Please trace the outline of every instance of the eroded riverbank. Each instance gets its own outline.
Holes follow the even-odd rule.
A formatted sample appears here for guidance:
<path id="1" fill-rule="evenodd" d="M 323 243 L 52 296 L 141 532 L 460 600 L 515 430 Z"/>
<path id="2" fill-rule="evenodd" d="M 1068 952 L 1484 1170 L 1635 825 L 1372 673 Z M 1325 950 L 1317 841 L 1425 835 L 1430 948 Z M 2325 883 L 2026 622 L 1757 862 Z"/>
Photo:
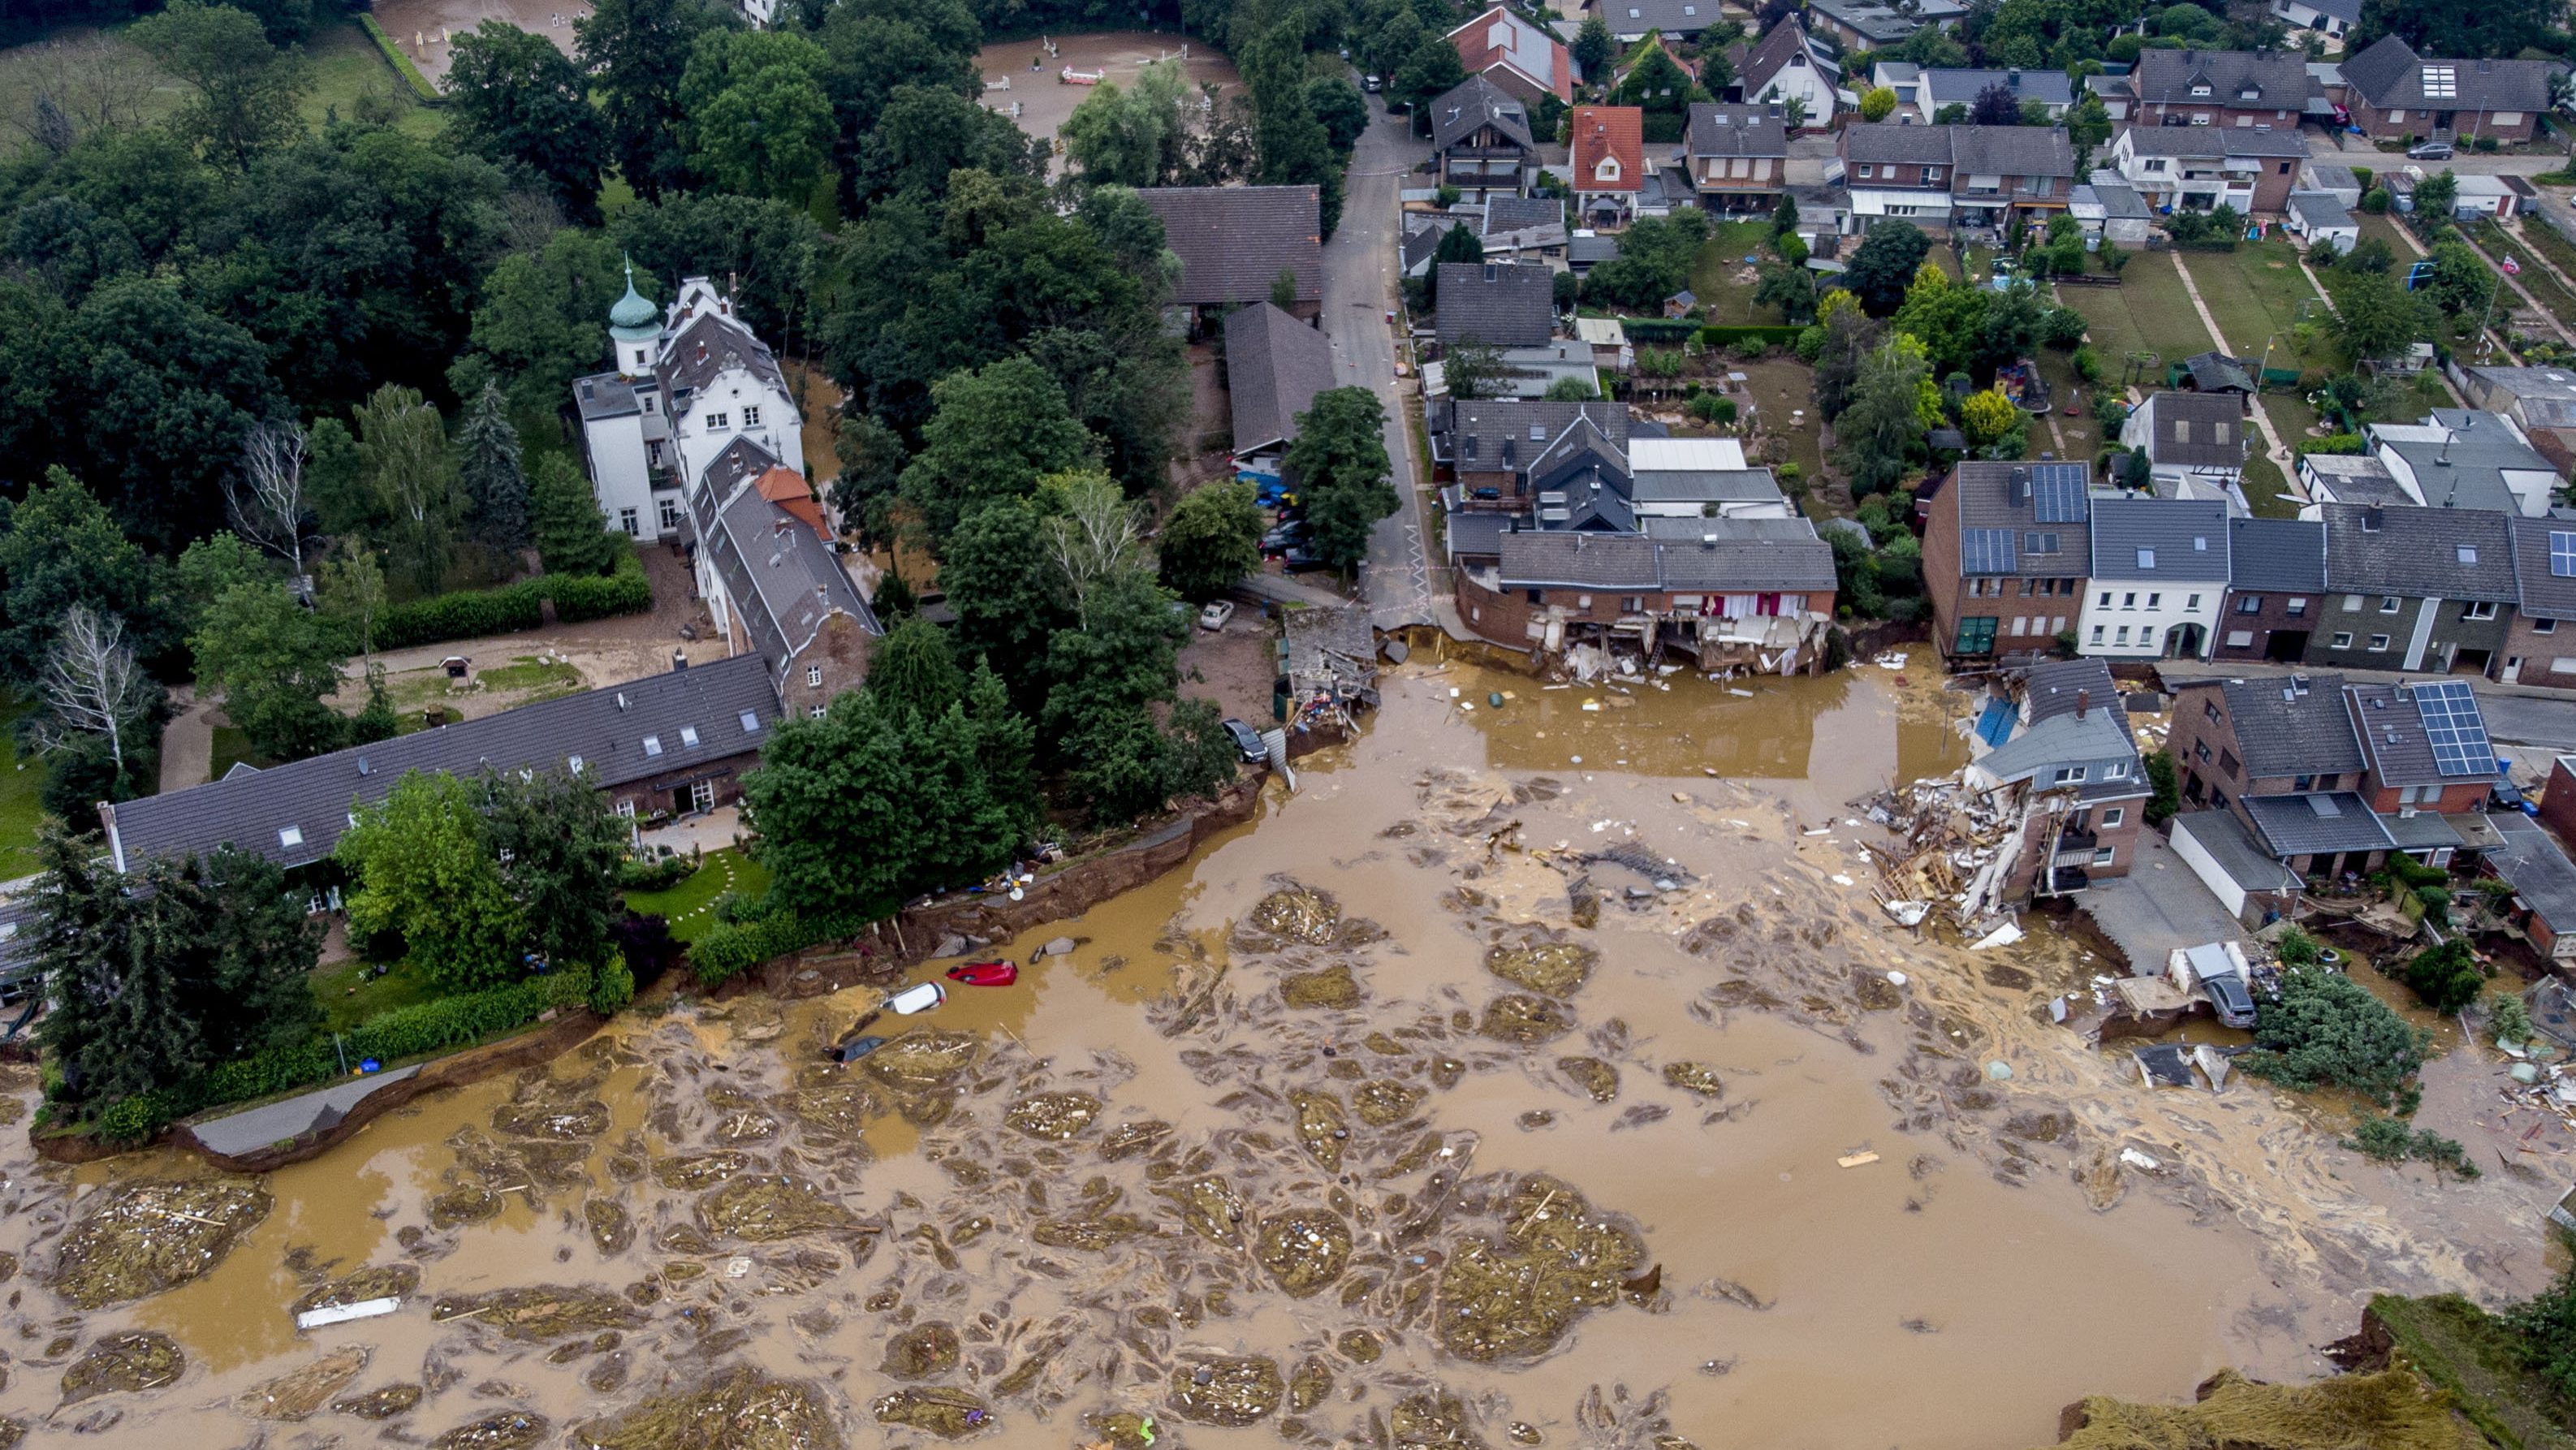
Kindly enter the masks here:
<path id="1" fill-rule="evenodd" d="M 786 1444 L 911 1444 L 951 1433 L 1014 1445 L 1132 1444 L 1151 1415 L 1164 1444 L 1480 1443 L 1992 1446 L 2048 1442 L 2061 1406 L 2085 1393 L 2168 1400 L 2222 1364 L 2290 1379 L 2324 1372 L 2311 1348 L 2349 1332 L 2366 1289 L 2494 1288 L 2528 1272 L 2510 1226 L 2539 1190 L 2505 1175 L 2433 1198 L 2335 1151 L 2265 1089 L 2146 1098 L 2122 1062 L 2079 1051 L 2035 1004 L 2099 966 L 2047 931 L 2002 959 L 1915 941 L 1875 912 L 1842 801 L 1956 760 L 1939 690 L 1872 672 L 1725 689 L 1690 680 L 1627 697 L 1418 665 L 1391 677 L 1387 708 L 1360 744 L 1301 762 L 1301 792 L 1202 846 L 1183 870 L 1004 949 L 1028 967 L 1013 989 L 962 989 L 904 1039 L 848 1070 L 820 1055 L 866 1004 L 858 991 L 787 1005 L 757 996 L 618 1025 L 546 1069 L 421 1099 L 326 1157 L 264 1178 L 264 1209 L 143 1206 L 204 1254 L 246 1221 L 208 1271 L 174 1289 L 82 1311 L 57 1290 L 64 1231 L 147 1179 L 203 1179 L 175 1156 L 52 1169 L 11 1148 L 0 1245 L 20 1262 L 1 1410 L 47 1436 L 86 1426 L 116 1443 L 372 1440 L 379 1431 L 455 1447 L 601 1443 L 721 1445 L 720 1425 L 773 1424 Z M 399 1287 L 418 1271 L 398 1313 L 297 1335 L 289 1309 Z M 2134 1143 L 2175 1170 L 2143 1176 L 2116 1158 Z M 717 1386 L 691 1419 L 655 1399 Z M 1072 955 L 1029 961 L 1055 935 L 1079 941 Z"/>

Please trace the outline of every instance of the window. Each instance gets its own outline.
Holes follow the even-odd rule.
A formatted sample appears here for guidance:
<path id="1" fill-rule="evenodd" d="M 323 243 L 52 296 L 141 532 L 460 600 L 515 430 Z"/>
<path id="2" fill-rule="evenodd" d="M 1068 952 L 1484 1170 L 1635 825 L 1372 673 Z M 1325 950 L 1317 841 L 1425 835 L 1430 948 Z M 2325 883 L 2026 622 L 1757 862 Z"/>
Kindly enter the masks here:
<path id="1" fill-rule="evenodd" d="M 739 713 L 738 718 L 742 730 L 747 734 L 758 733 L 761 727 L 759 718 L 754 711 L 746 710 Z"/>
<path id="2" fill-rule="evenodd" d="M 2194 747 L 2194 756 L 2199 762 L 2208 763 L 2212 758 L 2212 753 L 2205 741 L 2196 741 Z"/>
<path id="3" fill-rule="evenodd" d="M 2400 611 L 2402 600 L 2397 596 L 2382 596 L 2379 605 L 2379 612 L 2386 614 L 2394 614 Z"/>
<path id="4" fill-rule="evenodd" d="M 2214 723 L 2223 723 L 2223 716 L 2213 701 L 2204 703 L 2204 712 L 2207 719 Z"/>
<path id="5" fill-rule="evenodd" d="M 2101 828 L 2106 829 L 2117 828 L 2125 822 L 2125 807 L 2107 807 L 2103 812 L 2099 823 Z"/>
<path id="6" fill-rule="evenodd" d="M 2325 773 L 2318 777 L 2317 789 L 2332 791 L 2338 788 L 2340 781 L 2339 773 Z"/>
<path id="7" fill-rule="evenodd" d="M 2117 628 L 2114 644 L 2125 647 L 2129 642 L 2129 638 L 2131 630 L 2129 626 L 2123 625 Z"/>
<path id="8" fill-rule="evenodd" d="M 810 665 L 806 671 L 806 683 L 809 688 L 820 688 L 823 682 L 823 671 L 819 665 Z"/>
<path id="9" fill-rule="evenodd" d="M 2185 609 L 2195 611 L 2199 609 L 2201 596 L 2197 594 L 2192 594 L 2187 596 Z"/>
<path id="10" fill-rule="evenodd" d="M 2155 551 L 2151 548 L 2141 548 L 2136 550 L 2137 566 L 2142 569 L 2153 569 L 2155 565 Z"/>
<path id="11" fill-rule="evenodd" d="M 1862 163 L 1859 167 L 1859 176 L 1865 180 L 1874 178 L 1875 174 L 1874 164 L 1868 163 Z"/>
<path id="12" fill-rule="evenodd" d="M 299 826 L 287 826 L 278 830 L 278 837 L 281 847 L 286 848 L 298 847 L 304 844 L 304 836 Z"/>
<path id="13" fill-rule="evenodd" d="M 2240 774 L 2242 762 L 2229 750 L 2221 749 L 2218 764 L 2221 771 L 2232 780 Z"/>
<path id="14" fill-rule="evenodd" d="M 827 712 L 825 706 L 817 705 L 809 708 L 809 718 L 818 719 L 824 718 Z"/>
<path id="15" fill-rule="evenodd" d="M 1994 617 L 1968 617 L 1960 620 L 1954 653 L 1969 654 L 1991 654 L 1998 629 L 1998 619 Z"/>
<path id="16" fill-rule="evenodd" d="M 621 817 L 631 821 L 637 813 L 636 801 L 632 798 L 625 798 L 618 801 L 615 808 L 617 814 Z"/>
<path id="17" fill-rule="evenodd" d="M 682 726 L 680 733 L 682 748 L 695 748 L 700 743 L 698 733 L 694 726 Z"/>
<path id="18" fill-rule="evenodd" d="M 2226 643 L 2229 648 L 2247 648 L 2252 646 L 2252 632 L 2245 630 L 2227 631 Z"/>
<path id="19" fill-rule="evenodd" d="M 2150 609 L 2160 608 L 2161 599 L 2160 592 L 2151 592 L 2148 597 L 2147 606 Z"/>
<path id="20" fill-rule="evenodd" d="M 1644 608 L 1643 596 L 1623 596 L 1621 600 L 1621 609 L 1623 613 L 1634 614 L 1643 612 Z"/>
<path id="21" fill-rule="evenodd" d="M 2104 772 L 2104 779 L 2114 781 L 2127 779 L 2129 772 L 2129 765 L 2125 762 L 2114 762 L 2107 765 Z"/>
<path id="22" fill-rule="evenodd" d="M 2105 627 L 2097 624 L 2092 629 L 2089 643 L 2094 646 L 2099 646 L 2104 643 Z"/>
<path id="23" fill-rule="evenodd" d="M 712 430 L 721 430 L 729 427 L 729 414 L 724 412 L 711 412 L 706 417 L 706 427 Z"/>
<path id="24" fill-rule="evenodd" d="M 2550 548 L 2550 572 L 2554 577 L 2576 577 L 2576 531 L 2552 531 L 2549 536 Z"/>
<path id="25" fill-rule="evenodd" d="M 2458 562 L 2462 564 L 2472 565 L 2477 562 L 2477 551 L 2474 545 L 2463 544 L 2456 546 L 2456 554 Z"/>
<path id="26" fill-rule="evenodd" d="M 646 735 L 643 739 L 642 743 L 645 754 L 649 757 L 657 757 L 663 753 L 661 741 L 657 735 Z"/>
<path id="27" fill-rule="evenodd" d="M 620 512 L 620 529 L 632 537 L 640 535 L 639 513 L 635 508 L 622 508 Z"/>
<path id="28" fill-rule="evenodd" d="M 2474 621 L 2487 621 L 2497 618 L 2497 604 L 2491 601 L 2481 601 L 2466 604 L 2463 613 L 2463 619 Z"/>
<path id="29" fill-rule="evenodd" d="M 2556 619 L 2536 618 L 2530 621 L 2531 629 L 2534 634 L 2550 634 L 2555 632 Z"/>
<path id="30" fill-rule="evenodd" d="M 2112 603 L 2112 593 L 2105 591 L 2100 594 L 2098 602 L 2099 607 L 2108 608 Z"/>
<path id="31" fill-rule="evenodd" d="M 2338 649 L 2347 649 L 2351 647 L 2354 636 L 2349 632 L 2338 632 L 2333 635 L 2332 647 Z"/>
<path id="32" fill-rule="evenodd" d="M 577 776 L 583 773 L 585 766 L 584 758 L 579 755 L 568 756 L 568 767 L 571 773 Z"/>
<path id="33" fill-rule="evenodd" d="M 2389 646 L 2390 636 L 2383 634 L 2372 634 L 2367 647 L 2371 652 L 2384 652 Z"/>
<path id="34" fill-rule="evenodd" d="M 2264 602 L 2261 595 L 2244 595 L 2237 600 L 2236 613 L 2250 615 L 2259 613 Z"/>
<path id="35" fill-rule="evenodd" d="M 2293 597 L 2288 600 L 2285 607 L 2288 614 L 2295 617 L 2304 615 L 2309 601 L 2304 597 Z"/>
<path id="36" fill-rule="evenodd" d="M 2138 595 L 2133 590 L 2123 593 L 2121 608 L 2126 609 L 2133 609 L 2137 607 Z"/>
<path id="37" fill-rule="evenodd" d="M 2108 866 L 2114 864 L 2116 859 L 2116 848 L 2104 847 L 2096 851 L 2093 858 L 2093 865 L 2097 867 Z"/>
<path id="38" fill-rule="evenodd" d="M 2010 633 L 2017 637 L 2026 635 L 2029 619 L 2023 616 L 2015 616 Z"/>
<path id="39" fill-rule="evenodd" d="M 2346 594 L 2344 599 L 2342 607 L 2345 612 L 2358 612 L 2363 606 L 2363 597 L 2357 594 Z"/>
<path id="40" fill-rule="evenodd" d="M 2083 783 L 2087 776 L 2087 767 L 2081 765 L 2058 767 L 2054 775 L 2054 783 L 2059 784 Z"/>
<path id="41" fill-rule="evenodd" d="M 665 531 L 677 528 L 679 523 L 679 506 L 676 498 L 665 497 L 658 500 L 658 514 L 660 526 Z"/>
<path id="42" fill-rule="evenodd" d="M 746 406 L 743 410 L 743 427 L 748 428 L 758 427 L 760 423 L 760 409 L 756 406 Z"/>

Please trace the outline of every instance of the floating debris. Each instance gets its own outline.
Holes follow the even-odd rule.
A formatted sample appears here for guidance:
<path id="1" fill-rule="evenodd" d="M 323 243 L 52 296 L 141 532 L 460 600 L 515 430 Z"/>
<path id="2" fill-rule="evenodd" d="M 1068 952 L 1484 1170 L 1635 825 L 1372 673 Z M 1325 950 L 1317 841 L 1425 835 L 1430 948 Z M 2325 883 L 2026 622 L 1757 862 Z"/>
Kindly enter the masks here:
<path id="1" fill-rule="evenodd" d="M 871 1405 L 872 1414 L 880 1423 L 918 1429 L 945 1439 L 962 1439 L 995 1427 L 997 1422 L 989 1406 L 980 1398 L 966 1391 L 943 1387 L 917 1387 L 903 1389 L 877 1398 Z"/>
<path id="2" fill-rule="evenodd" d="M 55 1291 L 78 1308 L 93 1310 L 166 1291 L 199 1278 L 221 1261 L 244 1234 L 267 1218 L 273 1202 L 264 1186 L 238 1179 L 203 1179 L 174 1182 L 148 1182 L 101 1190 L 90 1199 L 90 1208 L 64 1237 L 51 1282 Z"/>
<path id="3" fill-rule="evenodd" d="M 148 1391 L 175 1383 L 185 1371 L 186 1359 L 178 1344 L 168 1336 L 154 1331 L 129 1331 L 102 1336 L 64 1372 L 61 1382 L 62 1403 L 68 1405 L 107 1393 Z"/>
<path id="4" fill-rule="evenodd" d="M 1295 1298 L 1310 1297 L 1338 1280 L 1349 1261 L 1352 1245 L 1351 1232 L 1341 1216 L 1326 1209 L 1304 1207 L 1263 1221 L 1256 1256 L 1284 1292 Z"/>
<path id="5" fill-rule="evenodd" d="M 371 1354 L 365 1347 L 347 1346 L 325 1355 L 311 1364 L 267 1381 L 236 1398 L 235 1409 L 251 1419 L 296 1422 L 317 1413 L 364 1369 Z"/>
<path id="6" fill-rule="evenodd" d="M 845 1441 L 820 1394 L 802 1383 L 772 1381 L 747 1368 L 738 1368 L 691 1394 L 650 1397 L 620 1416 L 580 1427 L 573 1438 L 585 1450 L 843 1450 Z"/>
<path id="7" fill-rule="evenodd" d="M 1013 1104 L 1004 1119 L 1011 1128 L 1032 1138 L 1060 1142 L 1077 1136 L 1097 1120 L 1103 1106 L 1101 1099 L 1089 1094 L 1078 1092 L 1035 1093 Z"/>
<path id="8" fill-rule="evenodd" d="M 1238 1427 L 1253 1424 L 1276 1411 L 1285 1398 L 1286 1384 L 1275 1361 L 1262 1356 L 1209 1357 L 1175 1367 L 1171 1374 L 1170 1405 L 1182 1419 L 1215 1426 Z"/>

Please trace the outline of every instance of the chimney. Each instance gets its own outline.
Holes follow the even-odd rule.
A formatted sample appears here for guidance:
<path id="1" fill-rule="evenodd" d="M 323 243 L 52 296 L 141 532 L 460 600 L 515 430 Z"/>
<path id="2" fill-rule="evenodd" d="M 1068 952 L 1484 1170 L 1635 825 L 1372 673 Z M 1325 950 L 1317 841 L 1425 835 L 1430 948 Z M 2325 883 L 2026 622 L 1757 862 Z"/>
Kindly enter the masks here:
<path id="1" fill-rule="evenodd" d="M 683 650 L 675 648 L 672 653 L 672 668 L 673 672 L 685 671 L 688 667 L 688 658 Z"/>
<path id="2" fill-rule="evenodd" d="M 2089 709 L 2090 689 L 2079 689 L 2077 696 L 2075 711 L 2075 718 L 2081 720 L 2085 718 Z"/>

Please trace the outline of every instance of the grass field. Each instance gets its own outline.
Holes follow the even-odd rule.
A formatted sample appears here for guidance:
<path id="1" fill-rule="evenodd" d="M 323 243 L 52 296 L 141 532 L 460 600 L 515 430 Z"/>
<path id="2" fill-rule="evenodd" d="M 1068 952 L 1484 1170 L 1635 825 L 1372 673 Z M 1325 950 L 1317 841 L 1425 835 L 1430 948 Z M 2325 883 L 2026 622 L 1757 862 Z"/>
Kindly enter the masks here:
<path id="1" fill-rule="evenodd" d="M 2286 241 L 2242 242 L 2233 253 L 2196 253 L 2182 260 L 2211 315 L 2216 318 L 2231 352 L 2251 359 L 2269 354 L 2271 367 L 2284 367 L 2294 355 L 2301 367 L 2328 367 L 2341 361 L 2324 328 L 2311 329 L 2315 339 L 2305 356 L 2299 354 L 2292 328 L 2301 321 L 2322 321 L 2324 305 L 2298 265 L 2295 249 Z"/>
<path id="2" fill-rule="evenodd" d="M 1739 285 L 1733 278 L 1746 267 L 1745 256 L 1756 255 L 1765 263 L 1778 260 L 1769 247 L 1771 232 L 1768 219 L 1715 223 L 1692 268 L 1690 285 L 1711 323 L 1719 325 L 1779 324 L 1777 309 L 1755 306 L 1751 299 L 1752 285 Z"/>
<path id="3" fill-rule="evenodd" d="M 2570 1408 L 2521 1362 L 2519 1341 L 2495 1318 L 2461 1296 L 2451 1295 L 2414 1299 L 2382 1294 L 2371 1299 L 2370 1311 L 2389 1330 L 2399 1359 L 2454 1399 L 2455 1408 L 2495 1444 L 2526 1450 L 2570 1450 L 2576 1443 L 2563 1428 Z"/>
<path id="4" fill-rule="evenodd" d="M 2058 289 L 2059 301 L 2084 315 L 2107 382 L 2116 385 L 2127 377 L 2125 366 L 2134 353 L 2153 352 L 2159 357 L 2153 375 L 2140 385 L 2160 389 L 2166 367 L 2214 346 L 2181 282 L 2170 253 L 2136 253 L 2126 267 L 2119 288 L 2073 287 Z"/>
<path id="5" fill-rule="evenodd" d="M 33 708 L 30 703 L 12 700 L 0 703 L 0 756 L 9 768 L 0 778 L 0 880 L 12 880 L 37 871 L 34 849 L 42 817 L 40 794 L 46 771 L 37 759 L 20 755 L 14 728 Z"/>
<path id="6" fill-rule="evenodd" d="M 714 902 L 729 890 L 746 897 L 757 897 L 767 890 L 770 875 L 757 863 L 733 848 L 708 853 L 700 869 L 673 889 L 660 892 L 627 892 L 624 900 L 632 912 L 664 916 L 675 940 L 685 943 L 694 940 L 715 923 Z"/>
<path id="7" fill-rule="evenodd" d="M 325 1032 L 344 1031 L 386 1011 L 431 1000 L 441 994 L 422 971 L 400 964 L 384 976 L 370 978 L 373 964 L 361 960 L 339 963 L 313 973 L 312 989 L 323 1014 Z"/>

